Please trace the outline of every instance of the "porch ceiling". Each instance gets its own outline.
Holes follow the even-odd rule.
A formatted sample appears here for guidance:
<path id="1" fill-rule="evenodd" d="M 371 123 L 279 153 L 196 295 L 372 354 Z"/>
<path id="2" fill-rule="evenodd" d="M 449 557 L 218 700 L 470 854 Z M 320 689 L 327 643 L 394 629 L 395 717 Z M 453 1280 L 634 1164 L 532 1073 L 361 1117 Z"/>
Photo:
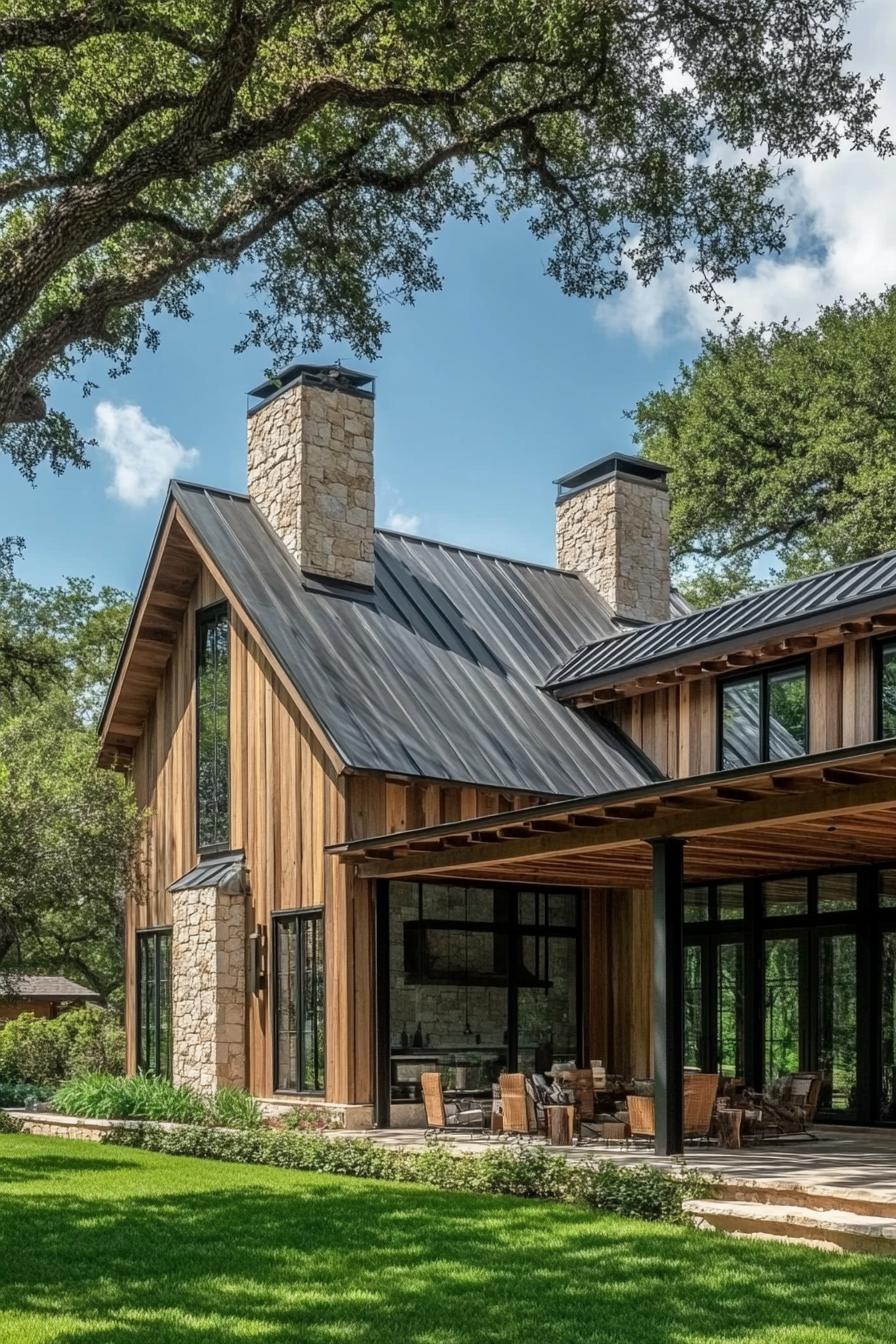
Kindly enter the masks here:
<path id="1" fill-rule="evenodd" d="M 685 837 L 685 877 L 691 881 L 747 877 L 771 873 L 896 860 L 896 738 L 860 747 L 847 748 L 790 761 L 654 785 L 598 798 L 586 798 L 331 847 L 343 861 L 356 863 L 359 877 L 432 877 L 602 887 L 647 887 L 651 879 L 651 840 L 675 835 Z"/>

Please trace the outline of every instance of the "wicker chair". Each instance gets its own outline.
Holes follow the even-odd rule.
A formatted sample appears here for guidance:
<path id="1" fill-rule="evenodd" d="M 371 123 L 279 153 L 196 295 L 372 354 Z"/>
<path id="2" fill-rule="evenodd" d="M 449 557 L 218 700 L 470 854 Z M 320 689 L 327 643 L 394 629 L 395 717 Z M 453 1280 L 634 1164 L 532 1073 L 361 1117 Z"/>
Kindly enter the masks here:
<path id="1" fill-rule="evenodd" d="M 528 1079 L 521 1073 L 502 1073 L 499 1080 L 502 1118 L 502 1130 L 505 1135 L 516 1135 L 522 1137 L 533 1137 L 538 1132 L 535 1097 Z"/>
<path id="2" fill-rule="evenodd" d="M 459 1101 L 445 1101 L 440 1073 L 429 1072 L 419 1075 L 425 1111 L 427 1136 L 452 1132 L 466 1133 L 469 1137 L 481 1134 L 484 1128 L 484 1113 L 481 1107 L 465 1106 Z"/>
<path id="3" fill-rule="evenodd" d="M 719 1074 L 687 1073 L 683 1080 L 683 1136 L 685 1140 L 706 1140 L 709 1136 L 713 1118 L 719 1082 Z M 630 1094 L 626 1099 L 632 1138 L 656 1138 L 654 1097 Z"/>

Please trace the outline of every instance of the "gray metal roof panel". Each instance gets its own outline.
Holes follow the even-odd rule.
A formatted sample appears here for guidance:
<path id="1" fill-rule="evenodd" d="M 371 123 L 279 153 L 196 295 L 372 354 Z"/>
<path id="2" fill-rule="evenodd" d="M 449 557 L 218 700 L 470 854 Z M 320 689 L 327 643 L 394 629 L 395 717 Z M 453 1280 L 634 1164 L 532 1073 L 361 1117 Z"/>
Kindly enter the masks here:
<path id="1" fill-rule="evenodd" d="M 208 855 L 200 860 L 198 864 L 170 885 L 167 890 L 174 892 L 216 887 L 231 877 L 234 873 L 243 870 L 244 852 L 240 850 Z"/>
<path id="2" fill-rule="evenodd" d="M 664 622 L 587 643 L 552 672 L 544 684 L 555 693 L 595 681 L 631 675 L 657 661 L 688 653 L 705 652 L 726 641 L 770 633 L 780 627 L 803 623 L 814 627 L 826 614 L 843 613 L 851 607 L 896 598 L 896 550 L 882 555 L 790 582 Z"/>
<path id="3" fill-rule="evenodd" d="M 375 540 L 375 587 L 372 593 L 351 591 L 304 577 L 283 544 L 248 498 L 175 482 L 172 494 L 281 667 L 293 682 L 345 764 L 354 769 L 410 775 L 515 791 L 567 795 L 633 786 L 663 777 L 654 764 L 614 725 L 561 705 L 538 688 L 549 670 L 596 633 L 608 634 L 617 628 L 600 596 L 578 575 L 512 561 L 391 532 L 377 532 Z"/>

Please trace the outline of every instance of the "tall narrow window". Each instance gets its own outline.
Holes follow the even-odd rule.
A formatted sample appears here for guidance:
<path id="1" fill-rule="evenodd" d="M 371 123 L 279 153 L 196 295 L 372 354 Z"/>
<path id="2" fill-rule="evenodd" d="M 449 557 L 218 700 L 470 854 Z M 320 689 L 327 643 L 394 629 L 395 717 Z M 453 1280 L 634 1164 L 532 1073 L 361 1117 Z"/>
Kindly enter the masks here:
<path id="1" fill-rule="evenodd" d="M 761 672 L 721 683 L 719 747 L 720 767 L 726 769 L 799 756 L 808 751 L 807 678 L 805 664 L 800 664 Z"/>
<path id="2" fill-rule="evenodd" d="M 229 625 L 227 607 L 222 605 L 206 609 L 199 613 L 197 625 L 197 842 L 199 849 L 227 846 L 229 842 Z"/>
<path id="3" fill-rule="evenodd" d="M 314 911 L 277 916 L 274 922 L 276 991 L 275 1013 L 276 1027 L 276 1084 L 279 1091 L 322 1092 L 324 1088 L 325 1054 L 324 1046 L 325 994 L 322 912 Z"/>
<path id="4" fill-rule="evenodd" d="M 896 639 L 878 645 L 877 708 L 877 737 L 887 738 L 896 736 Z"/>
<path id="5" fill-rule="evenodd" d="M 137 1063 L 140 1071 L 166 1077 L 171 1073 L 171 933 L 168 928 L 137 933 Z"/>

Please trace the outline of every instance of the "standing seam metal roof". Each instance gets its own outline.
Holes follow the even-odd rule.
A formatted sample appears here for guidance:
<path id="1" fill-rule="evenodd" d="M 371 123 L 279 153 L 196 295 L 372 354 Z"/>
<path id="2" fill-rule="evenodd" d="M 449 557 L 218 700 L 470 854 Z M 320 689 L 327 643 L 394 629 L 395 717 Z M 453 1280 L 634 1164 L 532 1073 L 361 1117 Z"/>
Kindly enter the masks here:
<path id="1" fill-rule="evenodd" d="M 613 724 L 561 705 L 538 688 L 551 669 L 597 632 L 608 634 L 617 627 L 600 597 L 579 575 L 507 560 L 391 532 L 375 533 L 375 590 L 354 590 L 303 576 L 289 552 L 248 497 L 175 482 L 171 494 L 277 660 L 293 682 L 346 765 L 352 769 L 410 775 L 507 790 L 566 796 L 635 786 L 664 778 L 655 765 Z"/>
<path id="2" fill-rule="evenodd" d="M 706 650 L 728 639 L 755 636 L 798 621 L 815 624 L 827 612 L 842 612 L 853 605 L 896 596 L 896 550 L 882 555 L 734 599 L 720 605 L 632 632 L 587 643 L 551 673 L 544 685 L 555 693 L 593 679 L 630 674 L 653 661 L 691 651 Z"/>

